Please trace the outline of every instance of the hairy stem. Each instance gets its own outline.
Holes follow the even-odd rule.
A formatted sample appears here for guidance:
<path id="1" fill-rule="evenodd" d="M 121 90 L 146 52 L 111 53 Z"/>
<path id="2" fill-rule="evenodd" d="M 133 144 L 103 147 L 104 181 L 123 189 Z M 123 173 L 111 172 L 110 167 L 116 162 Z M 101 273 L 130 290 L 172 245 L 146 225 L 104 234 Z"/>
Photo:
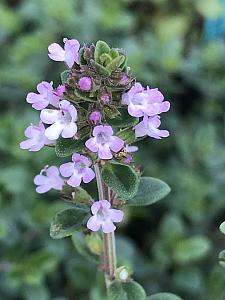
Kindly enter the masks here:
<path id="1" fill-rule="evenodd" d="M 103 244 L 103 250 L 102 257 L 105 275 L 106 285 L 108 287 L 110 283 L 113 279 L 116 268 L 116 256 L 115 237 L 114 232 L 110 233 L 104 233 Z M 109 201 L 110 202 L 111 201 L 110 196 L 110 192 L 109 188 L 105 186 L 104 182 L 102 180 L 99 165 L 96 163 L 94 166 L 96 176 L 98 191 L 99 196 L 99 200 L 103 200 L 104 199 Z"/>

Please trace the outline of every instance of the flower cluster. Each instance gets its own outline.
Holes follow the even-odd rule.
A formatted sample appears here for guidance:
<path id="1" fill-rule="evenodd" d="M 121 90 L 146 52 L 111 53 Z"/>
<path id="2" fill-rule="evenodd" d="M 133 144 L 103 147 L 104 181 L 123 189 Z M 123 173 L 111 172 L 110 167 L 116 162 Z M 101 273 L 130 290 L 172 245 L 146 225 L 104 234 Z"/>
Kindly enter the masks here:
<path id="1" fill-rule="evenodd" d="M 45 146 L 57 146 L 62 144 L 65 139 L 67 141 L 65 145 L 72 145 L 72 160 L 63 164 L 58 168 L 54 166 L 46 167 L 34 178 L 34 182 L 37 186 L 36 191 L 43 194 L 51 189 L 62 191 L 67 185 L 73 189 L 80 186 L 82 182 L 86 184 L 92 181 L 95 177 L 93 169 L 94 164 L 101 164 L 103 160 L 119 161 L 125 164 L 132 164 L 132 158 L 131 153 L 137 151 L 138 147 L 128 145 L 145 136 L 149 136 L 158 139 L 169 136 L 169 131 L 158 129 L 160 125 L 160 114 L 169 110 L 171 104 L 164 100 L 162 93 L 157 89 L 145 88 L 134 80 L 127 65 L 127 60 L 123 50 L 111 48 L 105 43 L 101 41 L 94 44 L 81 46 L 77 40 L 64 38 L 64 49 L 57 42 L 48 46 L 49 58 L 55 61 L 64 61 L 68 69 L 61 74 L 63 84 L 54 89 L 53 82 L 43 81 L 37 85 L 37 93 L 32 92 L 27 95 L 26 100 L 35 110 L 40 111 L 40 121 L 38 125 L 31 124 L 25 131 L 26 140 L 20 143 L 20 148 L 32 151 L 38 151 Z M 100 199 L 91 206 L 93 216 L 88 220 L 87 227 L 94 232 L 100 228 L 106 233 L 116 230 L 113 222 L 120 222 L 123 218 L 123 212 L 109 207 L 112 205 L 106 200 Z M 121 130 L 116 132 L 114 128 L 114 120 L 125 112 L 130 120 L 133 116 L 135 123 L 121 119 L 120 127 L 135 133 L 135 139 L 129 142 L 121 136 Z M 80 142 L 81 147 L 76 152 L 75 143 Z"/>

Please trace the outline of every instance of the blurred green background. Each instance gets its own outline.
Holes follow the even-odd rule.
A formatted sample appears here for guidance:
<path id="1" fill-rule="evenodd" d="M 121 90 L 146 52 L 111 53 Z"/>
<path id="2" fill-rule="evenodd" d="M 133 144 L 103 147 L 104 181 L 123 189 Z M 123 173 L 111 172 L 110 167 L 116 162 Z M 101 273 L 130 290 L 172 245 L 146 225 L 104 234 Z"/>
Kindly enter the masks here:
<path id="1" fill-rule="evenodd" d="M 61 42 L 63 37 L 75 38 L 86 43 L 104 40 L 112 46 L 126 49 L 133 72 L 143 84 L 160 88 L 172 105 L 171 111 L 162 117 L 162 127 L 171 131 L 171 138 L 160 140 L 148 139 L 140 145 L 140 151 L 136 155 L 137 162 L 143 166 L 144 174 L 163 179 L 171 185 L 172 193 L 156 205 L 127 211 L 126 220 L 117 232 L 119 259 L 120 264 L 127 264 L 134 268 L 134 278 L 143 285 L 149 294 L 164 291 L 177 293 L 186 300 L 225 300 L 225 270 L 218 265 L 217 258 L 219 251 L 225 248 L 225 239 L 218 229 L 219 224 L 225 220 L 225 152 L 224 129 L 225 79 L 225 0 L 116 0 L 112 1 L 96 0 L 0 0 L 0 140 L 0 300 L 104 300 L 104 285 L 102 274 L 96 271 L 96 265 L 81 257 L 74 248 L 71 239 L 53 240 L 49 237 L 49 226 L 52 216 L 64 205 L 55 191 L 42 195 L 36 194 L 33 179 L 43 166 L 60 163 L 52 149 L 44 149 L 37 153 L 20 150 L 18 144 L 24 139 L 23 132 L 30 122 L 36 123 L 39 116 L 24 99 L 29 91 L 35 91 L 37 83 L 43 80 L 59 83 L 60 73 L 64 68 L 63 64 L 50 61 L 47 55 L 47 46 L 54 41 Z"/>

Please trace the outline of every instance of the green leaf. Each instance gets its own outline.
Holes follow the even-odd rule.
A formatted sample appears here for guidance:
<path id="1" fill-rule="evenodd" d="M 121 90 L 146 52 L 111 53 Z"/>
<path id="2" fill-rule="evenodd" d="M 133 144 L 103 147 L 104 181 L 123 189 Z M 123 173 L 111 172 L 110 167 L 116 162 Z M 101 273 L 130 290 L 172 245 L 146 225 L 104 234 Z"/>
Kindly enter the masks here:
<path id="1" fill-rule="evenodd" d="M 136 282 L 135 281 L 125 282 L 121 282 L 116 280 L 110 285 L 107 291 L 107 294 L 108 300 L 146 300 L 146 294 L 142 286 Z"/>
<path id="2" fill-rule="evenodd" d="M 113 59 L 119 56 L 119 52 L 115 49 L 111 49 L 109 54 L 111 57 Z"/>
<path id="3" fill-rule="evenodd" d="M 163 181 L 156 178 L 150 177 L 141 177 L 140 180 L 137 193 L 134 197 L 128 200 L 127 199 L 126 205 L 131 206 L 143 206 L 150 205 L 162 199 L 169 194 L 170 190 L 170 187 L 164 182 Z"/>
<path id="4" fill-rule="evenodd" d="M 107 63 L 106 69 L 111 73 L 121 66 L 125 60 L 125 56 L 121 55 L 115 58 L 108 64 Z"/>
<path id="5" fill-rule="evenodd" d="M 135 137 L 135 133 L 133 129 L 131 128 L 126 128 L 122 130 L 120 130 L 117 134 L 117 136 L 121 138 L 125 143 L 126 144 L 128 145 L 135 142 L 136 138 Z"/>
<path id="6" fill-rule="evenodd" d="M 107 163 L 103 166 L 102 171 L 102 177 L 104 181 L 119 197 L 124 198 L 129 198 L 135 195 L 136 194 L 139 182 L 139 178 L 137 174 L 133 168 L 127 165 L 125 165 L 118 163 Z"/>
<path id="7" fill-rule="evenodd" d="M 73 198 L 74 202 L 83 203 L 89 203 L 92 199 L 91 195 L 87 193 L 87 191 L 80 187 L 78 187 L 74 189 L 74 191 Z"/>
<path id="8" fill-rule="evenodd" d="M 108 53 L 110 52 L 110 48 L 106 42 L 100 40 L 96 43 L 94 55 L 94 60 L 98 63 L 100 63 L 100 56 L 104 53 Z"/>
<path id="9" fill-rule="evenodd" d="M 175 246 L 174 253 L 173 251 L 174 260 L 179 263 L 185 263 L 198 260 L 206 256 L 208 253 L 211 247 L 211 243 L 210 243 L 209 239 L 203 236 L 199 235 L 200 236 L 195 236 L 190 238 L 179 240 Z"/>
<path id="10" fill-rule="evenodd" d="M 102 75 L 107 77 L 111 75 L 110 71 L 108 71 L 105 67 L 93 60 L 90 60 L 92 66 L 96 71 L 97 72 Z"/>
<path id="11" fill-rule="evenodd" d="M 72 241 L 78 253 L 82 256 L 88 260 L 92 262 L 97 263 L 99 262 L 99 256 L 92 252 L 88 246 L 88 242 L 86 236 L 81 232 L 74 232 L 72 235 Z"/>
<path id="12" fill-rule="evenodd" d="M 224 250 L 220 252 L 219 255 L 218 260 L 219 258 L 219 264 L 223 267 L 225 268 L 225 250 Z"/>
<path id="13" fill-rule="evenodd" d="M 20 263 L 16 264 L 13 268 L 10 275 L 15 279 L 18 278 L 26 283 L 31 284 L 38 284 L 43 280 L 46 275 L 54 271 L 58 263 L 59 259 L 57 255 L 45 249 L 38 251 L 31 254 L 23 259 L 21 257 Z"/>
<path id="14" fill-rule="evenodd" d="M 222 233 L 225 234 L 225 220 L 220 226 L 219 228 Z"/>
<path id="15" fill-rule="evenodd" d="M 118 110 L 120 114 L 115 118 L 106 118 L 107 124 L 108 122 L 111 126 L 123 128 L 121 127 L 129 127 L 133 126 L 137 124 L 139 120 L 139 118 L 136 118 L 129 115 L 126 108 L 122 108 L 118 109 Z"/>
<path id="16" fill-rule="evenodd" d="M 100 59 L 101 63 L 105 65 L 109 64 L 112 60 L 111 56 L 109 54 L 105 53 L 103 53 L 100 57 Z"/>
<path id="17" fill-rule="evenodd" d="M 96 99 L 92 97 L 90 97 L 90 94 L 86 92 L 83 92 L 77 89 L 74 89 L 74 94 L 79 98 L 86 101 L 91 102 L 96 102 Z"/>
<path id="18" fill-rule="evenodd" d="M 76 207 L 74 208 L 69 208 L 58 213 L 57 213 L 52 222 L 50 228 L 50 236 L 54 239 L 60 239 L 71 235 L 76 231 L 83 230 L 88 218 L 90 214 L 89 210 L 85 208 L 81 207 Z"/>
<path id="19" fill-rule="evenodd" d="M 152 295 L 147 298 L 147 300 L 181 300 L 183 299 L 178 296 L 174 294 L 170 293 L 158 293 L 153 295 Z"/>
<path id="20" fill-rule="evenodd" d="M 71 74 L 70 70 L 66 70 L 61 73 L 61 78 L 62 84 L 63 84 L 67 83 L 69 76 L 70 78 L 70 72 Z"/>
<path id="21" fill-rule="evenodd" d="M 106 116 L 107 120 L 110 119 L 112 119 L 118 117 L 120 115 L 120 111 L 114 106 L 105 105 L 103 109 L 104 109 L 104 112 Z"/>
<path id="22" fill-rule="evenodd" d="M 68 139 L 67 137 L 67 139 L 60 137 L 56 142 L 55 149 L 56 155 L 59 157 L 65 157 L 69 156 L 74 153 L 77 152 L 81 151 L 84 147 L 84 143 L 85 141 L 81 139 L 80 140 Z"/>

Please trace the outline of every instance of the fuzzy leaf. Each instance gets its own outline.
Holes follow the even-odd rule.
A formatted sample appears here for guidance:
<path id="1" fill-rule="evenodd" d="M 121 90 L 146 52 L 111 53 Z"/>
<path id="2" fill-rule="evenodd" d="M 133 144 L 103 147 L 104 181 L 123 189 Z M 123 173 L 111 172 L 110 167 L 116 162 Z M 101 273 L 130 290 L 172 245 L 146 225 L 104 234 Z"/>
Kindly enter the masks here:
<path id="1" fill-rule="evenodd" d="M 61 73 L 61 78 L 62 84 L 63 84 L 67 83 L 68 79 L 70 76 L 70 70 L 66 70 Z"/>
<path id="2" fill-rule="evenodd" d="M 121 66 L 125 60 L 125 56 L 119 55 L 121 56 L 119 56 L 115 58 L 108 64 L 107 63 L 106 69 L 111 73 Z"/>
<path id="3" fill-rule="evenodd" d="M 121 127 L 130 127 L 136 125 L 138 123 L 139 119 L 131 116 L 128 114 L 127 109 L 123 108 L 119 109 L 118 110 L 120 114 L 115 118 L 106 118 L 107 124 L 108 122 L 111 126 L 123 128 Z"/>
<path id="4" fill-rule="evenodd" d="M 135 137 L 135 133 L 133 129 L 131 128 L 126 128 L 122 130 L 120 130 L 117 134 L 117 136 L 121 138 L 125 143 L 126 144 L 128 145 L 135 142 L 136 138 Z"/>
<path id="5" fill-rule="evenodd" d="M 100 56 L 104 53 L 108 53 L 110 52 L 110 48 L 106 42 L 100 40 L 96 43 L 94 55 L 94 60 L 98 63 L 100 63 Z"/>
<path id="6" fill-rule="evenodd" d="M 219 258 L 218 256 L 219 260 L 219 264 L 223 267 L 225 268 L 225 250 L 221 251 L 219 254 Z"/>
<path id="7" fill-rule="evenodd" d="M 225 234 L 225 220 L 220 226 L 219 228 L 222 233 Z"/>
<path id="8" fill-rule="evenodd" d="M 69 156 L 75 152 L 77 152 L 81 151 L 84 147 L 84 140 L 81 140 L 65 139 L 61 137 L 56 141 L 55 151 L 57 156 L 60 157 L 65 157 Z"/>
<path id="9" fill-rule="evenodd" d="M 137 193 L 134 197 L 128 200 L 127 201 L 126 205 L 131 206 L 144 206 L 152 204 L 162 199 L 169 194 L 170 190 L 170 187 L 164 182 L 163 181 L 156 178 L 148 177 L 141 177 L 140 180 Z"/>
<path id="10" fill-rule="evenodd" d="M 88 242 L 85 235 L 81 232 L 74 232 L 72 235 L 72 241 L 78 253 L 89 261 L 96 263 L 100 262 L 99 261 L 99 256 L 92 252 L 88 246 Z M 94 232 L 93 234 L 95 234 Z"/>
<path id="11" fill-rule="evenodd" d="M 147 298 L 147 300 L 181 300 L 183 299 L 178 296 L 174 294 L 170 293 L 158 293 L 153 295 L 152 295 Z"/>
<path id="12" fill-rule="evenodd" d="M 112 60 L 111 56 L 109 54 L 105 53 L 103 53 L 100 57 L 100 59 L 101 63 L 105 65 L 109 64 Z"/>
<path id="13" fill-rule="evenodd" d="M 52 222 L 50 228 L 50 236 L 54 239 L 60 239 L 71 235 L 76 231 L 83 230 L 88 218 L 90 215 L 90 213 L 88 209 L 84 207 L 80 207 L 76 206 L 78 207 L 69 208 L 64 210 L 57 213 Z"/>
<path id="14" fill-rule="evenodd" d="M 120 114 L 119 110 L 115 107 L 113 106 L 105 105 L 104 108 L 104 112 L 106 116 L 107 120 L 110 119 L 112 119 L 118 117 Z"/>
<path id="15" fill-rule="evenodd" d="M 204 236 L 200 235 L 198 235 L 190 238 L 179 240 L 175 246 L 174 253 L 173 251 L 174 259 L 175 261 L 179 263 L 187 263 L 193 261 L 199 260 L 207 255 L 211 247 L 211 243 L 209 239 Z"/>
<path id="16" fill-rule="evenodd" d="M 108 300 L 146 300 L 146 294 L 142 286 L 136 282 L 134 281 L 125 282 L 121 282 L 116 280 L 110 285 L 107 291 L 107 294 Z"/>
<path id="17" fill-rule="evenodd" d="M 104 167 L 102 169 L 102 177 L 105 182 L 119 197 L 124 198 L 130 198 L 136 194 L 139 182 L 139 178 L 137 174 L 133 168 L 127 165 L 125 165 L 117 163 L 106 163 Z"/>
<path id="18" fill-rule="evenodd" d="M 96 71 L 100 74 L 107 77 L 110 76 L 111 73 L 103 66 L 95 61 L 94 60 L 90 60 L 91 64 Z"/>
<path id="19" fill-rule="evenodd" d="M 80 91 L 81 90 L 75 89 L 74 90 L 74 94 L 79 98 L 86 101 L 90 102 L 94 102 L 96 101 L 95 98 L 91 98 L 89 93 Z"/>

